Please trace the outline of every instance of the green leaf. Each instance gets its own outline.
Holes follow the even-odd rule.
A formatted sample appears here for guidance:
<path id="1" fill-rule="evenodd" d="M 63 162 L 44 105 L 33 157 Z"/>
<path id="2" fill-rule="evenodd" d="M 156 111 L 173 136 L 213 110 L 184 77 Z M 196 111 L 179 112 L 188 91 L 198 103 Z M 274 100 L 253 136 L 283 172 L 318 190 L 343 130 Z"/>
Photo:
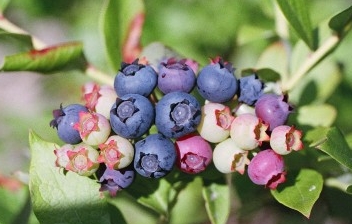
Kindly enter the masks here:
<path id="1" fill-rule="evenodd" d="M 33 48 L 31 36 L 23 34 L 11 33 L 4 31 L 0 29 L 0 40 L 1 42 L 6 41 L 12 44 L 12 43 L 15 44 L 19 45 L 25 49 L 28 50 L 32 48 Z"/>
<path id="2" fill-rule="evenodd" d="M 176 195 L 176 190 L 172 188 L 172 186 L 165 178 L 159 180 L 158 188 L 152 193 L 138 198 L 138 202 L 154 210 L 160 214 L 168 218 L 171 207 L 170 209 L 171 200 L 172 201 L 173 201 Z M 148 184 L 150 183 L 145 183 Z"/>
<path id="3" fill-rule="evenodd" d="M 340 129 L 333 127 L 329 129 L 320 128 L 309 132 L 308 131 L 306 139 L 312 142 L 309 146 L 317 148 L 329 155 L 338 162 L 343 165 L 352 170 L 352 160 L 349 158 L 352 158 L 352 151 L 349 146 L 345 138 Z"/>
<path id="4" fill-rule="evenodd" d="M 225 223 L 227 222 L 230 211 L 230 190 L 228 185 L 224 183 L 222 184 L 214 182 L 209 185 L 204 186 L 203 189 L 203 197 L 205 200 L 206 204 L 205 204 L 208 215 L 212 223 L 213 224 L 218 224 Z"/>
<path id="5" fill-rule="evenodd" d="M 261 54 L 255 67 L 259 70 L 262 69 L 271 69 L 269 70 L 264 70 L 264 72 L 271 71 L 275 73 L 280 74 L 282 80 L 283 80 L 287 79 L 288 75 L 288 71 L 289 53 L 283 42 L 278 41 L 268 46 Z"/>
<path id="6" fill-rule="evenodd" d="M 275 71 L 271 69 L 267 68 L 258 69 L 254 69 L 248 68 L 250 69 L 245 69 L 241 71 L 241 76 L 247 76 L 252 74 L 256 74 L 262 81 L 267 82 L 275 82 L 279 80 L 280 80 L 280 74 L 279 74 Z"/>
<path id="7" fill-rule="evenodd" d="M 122 47 L 126 39 L 130 24 L 133 19 L 138 13 L 142 13 L 144 11 L 143 6 L 143 0 L 131 0 L 127 1 L 115 0 L 105 0 L 103 10 L 101 16 L 101 23 L 100 23 L 105 45 L 106 52 L 108 60 L 114 71 L 117 71 L 120 67 L 122 60 Z"/>
<path id="8" fill-rule="evenodd" d="M 314 33 L 312 28 L 311 21 L 309 15 L 309 7 L 307 7 L 307 1 L 303 0 L 277 0 L 278 4 L 286 18 L 298 35 L 312 50 L 316 49 L 317 45 L 317 41 L 314 36 Z"/>
<path id="9" fill-rule="evenodd" d="M 339 34 L 339 35 L 343 35 L 342 36 L 346 34 L 349 29 L 350 31 L 352 24 L 352 6 L 350 6 L 350 7 L 343 11 L 338 14 L 332 18 L 329 22 L 329 27 Z"/>
<path id="10" fill-rule="evenodd" d="M 4 62 L 2 66 L 1 71 L 34 71 L 44 73 L 49 73 L 64 69 L 84 69 L 86 64 L 85 59 L 83 53 L 83 47 L 82 43 L 78 42 L 71 42 L 46 48 L 41 50 L 32 50 L 28 52 L 13 55 L 5 57 Z"/>
<path id="11" fill-rule="evenodd" d="M 290 208 L 298 211 L 308 218 L 309 218 L 312 209 L 320 194 L 322 190 L 323 184 L 323 179 L 321 174 L 313 170 L 309 169 L 301 169 L 298 174 L 291 171 L 288 173 L 286 182 L 278 186 L 277 190 L 270 190 L 275 199 L 282 204 Z"/>
<path id="12" fill-rule="evenodd" d="M 336 110 L 333 106 L 326 104 L 320 104 L 318 105 L 310 104 L 303 106 L 299 107 L 298 111 L 297 120 L 298 121 L 300 125 L 309 125 L 314 127 L 321 126 L 328 127 L 332 125 L 335 120 L 337 115 L 337 111 Z"/>
<path id="13" fill-rule="evenodd" d="M 96 180 L 81 176 L 73 172 L 69 172 L 65 175 L 61 169 L 55 166 L 55 157 L 53 150 L 59 147 L 56 144 L 43 141 L 39 136 L 32 131 L 29 132 L 29 142 L 31 153 L 30 172 L 30 179 L 29 186 L 32 202 L 34 212 L 41 224 L 52 224 L 59 223 L 76 224 L 78 223 L 93 224 L 99 223 L 104 224 L 110 224 L 110 219 L 107 207 L 106 199 L 103 199 L 99 191 L 100 185 Z"/>
<path id="14" fill-rule="evenodd" d="M 6 8 L 10 1 L 11 0 L 0 0 L 0 16 L 2 13 Z M 1 21 L 1 16 L 0 19 Z"/>
<path id="15" fill-rule="evenodd" d="M 0 204 L 0 223 L 13 223 L 16 217 L 17 216 L 21 213 L 21 209 L 23 208 L 26 203 L 26 200 L 28 196 L 28 189 L 27 187 L 23 187 L 19 189 L 11 191 L 3 187 L 0 187 L 0 199 L 1 197 Z"/>

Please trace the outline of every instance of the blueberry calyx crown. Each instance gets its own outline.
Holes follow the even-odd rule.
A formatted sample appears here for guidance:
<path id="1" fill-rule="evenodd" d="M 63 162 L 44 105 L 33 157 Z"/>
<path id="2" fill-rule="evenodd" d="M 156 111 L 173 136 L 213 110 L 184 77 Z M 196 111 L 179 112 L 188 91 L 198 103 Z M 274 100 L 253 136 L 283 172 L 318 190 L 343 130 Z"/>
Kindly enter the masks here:
<path id="1" fill-rule="evenodd" d="M 141 69 L 145 67 L 146 66 L 142 64 L 138 64 L 139 59 L 138 58 L 131 63 L 122 62 L 120 71 L 126 76 L 132 76 Z"/>
<path id="2" fill-rule="evenodd" d="M 133 114 L 134 114 L 140 110 L 134 105 L 135 99 L 131 98 L 127 99 L 128 100 L 123 100 L 119 98 L 117 98 L 116 103 L 116 109 L 112 112 L 117 115 L 121 122 L 125 123 L 127 119 L 133 116 Z"/>
<path id="3" fill-rule="evenodd" d="M 53 110 L 52 114 L 53 114 L 54 119 L 50 121 L 50 127 L 56 128 L 57 129 L 61 119 L 59 118 L 66 115 L 65 114 L 63 110 L 62 104 L 60 104 L 60 108 L 58 109 Z"/>

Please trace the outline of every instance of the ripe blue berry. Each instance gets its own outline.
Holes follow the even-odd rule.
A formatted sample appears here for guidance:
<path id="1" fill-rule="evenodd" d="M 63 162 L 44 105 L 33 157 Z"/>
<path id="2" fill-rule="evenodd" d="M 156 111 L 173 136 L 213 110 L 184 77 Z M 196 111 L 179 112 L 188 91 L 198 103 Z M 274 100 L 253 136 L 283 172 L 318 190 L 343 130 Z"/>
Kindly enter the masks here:
<path id="1" fill-rule="evenodd" d="M 119 98 L 117 98 L 116 102 L 112 107 L 110 114 L 110 123 L 113 131 L 117 134 L 125 138 L 137 138 L 141 136 L 147 132 L 151 126 L 154 120 L 155 115 L 154 108 L 150 101 L 145 97 L 141 95 L 135 94 L 127 94 Z"/>
<path id="2" fill-rule="evenodd" d="M 158 131 L 167 137 L 174 138 L 178 138 L 195 131 L 201 119 L 201 108 L 199 103 L 196 98 L 191 95 L 187 93 L 181 92 L 172 92 L 167 94 L 157 103 L 156 108 L 156 112 L 155 123 Z"/>
<path id="3" fill-rule="evenodd" d="M 186 64 L 186 60 L 182 60 L 178 61 L 174 58 L 171 58 L 164 62 L 161 62 L 159 67 L 158 84 L 158 88 L 165 94 L 172 92 L 178 91 L 185 92 L 190 92 L 193 88 L 195 84 L 196 80 L 196 76 L 191 67 Z"/>
<path id="4" fill-rule="evenodd" d="M 285 95 L 265 94 L 258 99 L 258 100 L 255 105 L 255 110 L 256 116 L 260 118 L 261 120 L 269 125 L 269 130 L 271 131 L 276 127 L 284 124 L 287 120 L 288 116 L 291 112 L 292 111 L 292 107 L 287 103 L 287 98 Z"/>
<path id="5" fill-rule="evenodd" d="M 137 172 L 141 175 L 145 177 L 154 178 L 159 178 L 164 176 L 169 173 L 172 169 L 175 163 L 176 157 L 176 152 L 175 147 L 172 141 L 164 136 L 160 134 L 152 134 L 143 139 L 139 141 L 135 144 L 135 150 L 134 167 Z"/>
<path id="6" fill-rule="evenodd" d="M 60 109 L 53 110 L 53 115 L 54 119 L 50 122 L 50 126 L 56 128 L 59 138 L 66 143 L 71 144 L 76 144 L 81 142 L 82 140 L 80 136 L 79 131 L 74 128 L 74 126 L 78 121 L 79 123 L 79 113 L 82 112 L 88 112 L 88 110 L 85 106 L 78 104 L 72 104 L 65 107 L 63 109 L 61 105 L 60 104 Z"/>
<path id="7" fill-rule="evenodd" d="M 134 170 L 129 167 L 117 170 L 108 168 L 106 168 L 102 176 L 100 177 L 99 182 L 101 185 L 99 191 L 109 191 L 110 195 L 112 196 L 116 196 L 116 193 L 121 190 L 126 188 L 131 185 L 134 180 L 135 174 Z"/>
<path id="8" fill-rule="evenodd" d="M 238 101 L 241 102 L 245 103 L 251 106 L 254 105 L 254 104 L 263 93 L 264 83 L 259 79 L 258 79 L 257 75 L 253 74 L 253 75 L 243 77 L 239 79 L 239 90 L 238 97 L 239 95 Z"/>
<path id="9" fill-rule="evenodd" d="M 199 73 L 197 79 L 197 88 L 200 95 L 204 98 L 212 102 L 218 103 L 222 103 L 231 100 L 237 92 L 238 85 L 236 77 L 234 75 L 234 70 L 233 66 L 229 63 L 225 62 L 220 58 L 218 58 L 212 63 L 204 67 Z"/>
<path id="10" fill-rule="evenodd" d="M 157 74 L 153 68 L 149 65 L 138 64 L 138 58 L 133 63 L 129 64 L 123 62 L 120 70 L 116 76 L 114 82 L 114 87 L 117 94 L 120 97 L 126 94 L 138 94 L 142 95 L 146 97 L 153 91 L 157 84 Z"/>

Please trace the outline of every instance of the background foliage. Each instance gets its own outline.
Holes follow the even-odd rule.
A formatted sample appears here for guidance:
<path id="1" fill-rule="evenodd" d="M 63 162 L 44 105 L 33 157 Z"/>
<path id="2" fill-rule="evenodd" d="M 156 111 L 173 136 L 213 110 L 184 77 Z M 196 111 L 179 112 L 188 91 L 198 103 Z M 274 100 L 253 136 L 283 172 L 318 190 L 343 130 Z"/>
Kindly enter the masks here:
<path id="1" fill-rule="evenodd" d="M 352 84 L 352 65 L 350 61 L 350 50 L 352 46 L 352 35 L 347 32 L 351 27 L 352 11 L 349 0 L 323 1 L 285 0 L 243 1 L 222 0 L 214 1 L 186 0 L 169 0 L 122 1 L 112 0 L 98 1 L 0 0 L 0 59 L 2 63 L 0 77 L 0 199 L 0 223 L 53 223 L 76 223 L 80 221 L 84 223 L 227 223 L 347 223 L 351 222 L 352 190 L 351 160 L 352 128 L 350 120 Z M 151 47 L 150 43 L 159 42 L 181 55 L 196 60 L 202 65 L 208 64 L 209 59 L 219 55 L 235 64 L 237 76 L 256 68 L 264 77 L 279 75 L 289 93 L 290 101 L 296 105 L 297 111 L 290 121 L 304 130 L 306 147 L 303 152 L 290 155 L 286 162 L 291 173 L 290 180 L 284 188 L 273 191 L 252 184 L 247 177 L 236 174 L 224 177 L 212 169 L 199 176 L 185 175 L 175 171 L 162 180 L 154 181 L 138 178 L 132 187 L 120 193 L 116 199 L 100 200 L 89 193 L 96 191 L 100 186 L 86 178 L 79 179 L 75 176 L 59 179 L 46 159 L 53 157 L 52 150 L 55 144 L 63 144 L 48 124 L 52 116 L 51 111 L 62 103 L 67 104 L 80 101 L 80 88 L 82 84 L 95 78 L 102 82 L 110 82 L 114 76 L 124 55 L 123 48 L 129 25 L 136 14 L 143 12 L 145 19 L 141 36 L 141 46 L 146 47 L 142 53 L 151 58 L 166 51 L 163 47 Z M 309 192 L 313 185 L 319 194 L 294 195 L 299 191 Z M 308 58 L 313 52 L 318 52 L 317 61 Z M 48 51 L 37 50 L 56 45 Z M 43 188 L 39 188 L 41 182 L 48 182 Z M 86 192 L 77 187 L 82 184 Z M 28 189 L 28 182 L 31 188 L 31 196 Z M 331 18 L 344 10 L 338 17 Z M 51 189 L 61 189 L 59 193 Z"/>

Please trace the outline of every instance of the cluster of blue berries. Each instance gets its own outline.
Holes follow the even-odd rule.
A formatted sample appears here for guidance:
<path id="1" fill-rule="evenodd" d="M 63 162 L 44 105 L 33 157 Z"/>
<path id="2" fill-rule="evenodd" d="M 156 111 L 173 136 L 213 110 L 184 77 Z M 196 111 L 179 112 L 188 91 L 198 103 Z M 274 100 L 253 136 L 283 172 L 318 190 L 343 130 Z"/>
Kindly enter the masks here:
<path id="1" fill-rule="evenodd" d="M 150 178 L 160 178 L 166 175 L 176 166 L 185 173 L 194 174 L 202 172 L 212 162 L 221 173 L 239 172 L 243 174 L 248 164 L 248 174 L 254 183 L 274 188 L 285 179 L 285 173 L 282 155 L 302 149 L 301 132 L 285 124 L 292 108 L 288 103 L 285 94 L 264 93 L 265 84 L 254 74 L 237 79 L 232 65 L 219 57 L 214 59 L 197 73 L 198 64 L 192 60 L 169 58 L 164 60 L 154 68 L 147 63 L 139 63 L 138 59 L 131 63 L 123 63 L 115 78 L 113 87 L 88 83 L 83 88 L 83 97 L 85 104 L 72 104 L 53 111 L 54 119 L 50 122 L 51 126 L 57 128 L 58 137 L 67 144 L 55 149 L 56 166 L 87 176 L 97 173 L 102 191 L 108 190 L 112 196 L 118 191 L 129 186 L 134 180 L 135 172 L 142 176 Z M 270 143 L 270 149 L 261 149 L 263 141 Z M 253 149 L 253 160 L 248 159 L 248 152 Z M 264 166 L 259 164 L 269 164 Z"/>

